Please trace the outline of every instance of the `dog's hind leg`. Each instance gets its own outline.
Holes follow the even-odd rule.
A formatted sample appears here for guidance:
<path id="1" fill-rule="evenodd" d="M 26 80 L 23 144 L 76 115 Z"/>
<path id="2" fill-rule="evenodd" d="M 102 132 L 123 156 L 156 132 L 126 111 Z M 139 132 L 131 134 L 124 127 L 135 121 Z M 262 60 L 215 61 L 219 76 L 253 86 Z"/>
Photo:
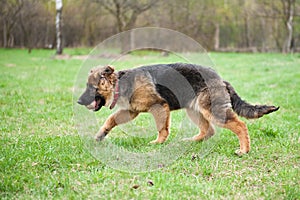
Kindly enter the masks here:
<path id="1" fill-rule="evenodd" d="M 186 111 L 188 115 L 192 122 L 193 122 L 199 127 L 200 131 L 200 133 L 191 138 L 183 139 L 186 140 L 197 141 L 201 141 L 209 138 L 214 135 L 215 131 L 213 125 L 207 120 L 204 117 L 200 112 L 195 111 L 191 109 L 186 109 Z"/>
<path id="2" fill-rule="evenodd" d="M 166 104 L 156 104 L 152 106 L 151 107 L 148 111 L 149 112 L 152 114 L 155 120 L 157 129 L 159 133 L 157 139 L 150 142 L 151 143 L 153 144 L 158 143 L 163 143 L 167 138 L 169 134 L 170 118 L 170 110 L 169 105 L 165 103 Z"/>
<path id="3" fill-rule="evenodd" d="M 95 138 L 98 141 L 102 140 L 108 134 L 111 129 L 120 124 L 123 124 L 128 122 L 134 119 L 139 113 L 126 110 L 120 110 L 110 116 L 105 122 L 103 126 L 100 129 Z"/>
<path id="4" fill-rule="evenodd" d="M 235 152 L 236 154 L 240 156 L 250 151 L 250 136 L 249 138 L 248 130 L 246 125 L 243 121 L 238 118 L 237 114 L 234 113 L 231 108 L 227 108 L 229 109 L 220 109 L 218 115 L 219 116 L 213 116 L 209 114 L 213 119 L 214 123 L 219 126 L 230 130 L 236 134 L 239 140 L 240 145 L 240 149 Z M 223 119 L 221 119 L 217 117 L 220 116 L 227 116 Z"/>
<path id="5" fill-rule="evenodd" d="M 249 136 L 247 127 L 245 123 L 239 119 L 237 115 L 231 110 L 228 110 L 227 115 L 229 114 L 232 116 L 224 123 L 226 124 L 220 125 L 223 127 L 230 130 L 236 134 L 239 140 L 240 145 L 240 149 L 235 152 L 236 154 L 240 156 L 250 151 L 250 138 Z"/>

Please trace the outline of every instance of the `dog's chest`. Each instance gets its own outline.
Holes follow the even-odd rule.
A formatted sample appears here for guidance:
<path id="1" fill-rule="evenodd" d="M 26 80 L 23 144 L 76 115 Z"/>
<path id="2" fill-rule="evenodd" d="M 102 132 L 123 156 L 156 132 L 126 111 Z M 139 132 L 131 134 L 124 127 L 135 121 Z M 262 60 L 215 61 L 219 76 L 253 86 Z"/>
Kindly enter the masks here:
<path id="1" fill-rule="evenodd" d="M 123 96 L 120 96 L 117 102 L 117 105 L 122 109 L 130 110 L 130 103 L 128 98 Z"/>

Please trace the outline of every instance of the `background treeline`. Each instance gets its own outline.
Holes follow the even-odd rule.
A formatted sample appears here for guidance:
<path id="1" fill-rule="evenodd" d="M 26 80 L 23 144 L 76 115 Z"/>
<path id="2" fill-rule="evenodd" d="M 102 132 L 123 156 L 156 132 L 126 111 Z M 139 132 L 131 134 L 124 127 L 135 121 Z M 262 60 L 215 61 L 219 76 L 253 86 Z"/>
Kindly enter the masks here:
<path id="1" fill-rule="evenodd" d="M 93 46 L 110 36 L 122 31 L 138 27 L 153 26 L 173 29 L 184 33 L 193 38 L 209 50 L 226 51 L 247 51 L 272 52 L 276 51 L 285 52 L 300 51 L 300 0 L 295 0 L 63 0 L 63 41 L 64 47 Z M 55 0 L 0 0 L 0 47 L 52 48 L 55 44 Z"/>

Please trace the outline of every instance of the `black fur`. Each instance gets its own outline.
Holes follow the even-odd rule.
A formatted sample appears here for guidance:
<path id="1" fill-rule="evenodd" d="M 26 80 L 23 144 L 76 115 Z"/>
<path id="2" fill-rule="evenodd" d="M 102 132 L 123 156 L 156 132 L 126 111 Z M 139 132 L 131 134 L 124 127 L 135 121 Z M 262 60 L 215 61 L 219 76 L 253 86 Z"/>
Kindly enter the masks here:
<path id="1" fill-rule="evenodd" d="M 156 84 L 156 89 L 158 93 L 159 93 L 161 97 L 165 99 L 168 104 L 170 108 L 170 110 L 176 110 L 181 108 L 181 106 L 177 98 L 171 90 L 164 86 L 159 84 Z"/>
<path id="2" fill-rule="evenodd" d="M 203 90 L 208 87 L 205 80 L 208 79 L 215 79 L 222 80 L 212 69 L 190 64 L 174 63 L 176 64 L 163 64 L 147 66 L 137 68 L 129 70 L 119 71 L 120 86 L 120 90 L 121 94 L 125 96 L 130 97 L 133 91 L 132 90 L 134 82 L 134 78 L 141 75 L 149 78 L 154 84 L 156 88 L 158 93 L 164 98 L 169 105 L 171 110 L 174 110 L 188 107 L 193 99 Z"/>
<path id="3" fill-rule="evenodd" d="M 231 85 L 231 84 L 225 81 L 223 82 L 225 83 L 227 88 L 230 95 L 232 107 L 233 109 L 238 115 L 249 119 L 254 118 L 259 118 L 266 114 L 276 111 L 280 108 L 279 107 L 263 105 L 252 105 L 241 99 L 238 95 L 234 89 Z"/>
<path id="4" fill-rule="evenodd" d="M 129 70 L 119 71 L 118 73 L 120 92 L 120 96 L 126 96 L 129 100 L 133 92 L 133 90 L 136 77 L 147 77 L 148 81 L 153 83 L 158 93 L 168 104 L 171 110 L 176 110 L 182 108 L 188 108 L 195 97 L 205 93 L 209 96 L 207 100 L 207 107 L 209 107 L 212 114 L 217 118 L 223 120 L 227 120 L 226 112 L 222 112 L 228 108 L 232 108 L 239 115 L 246 118 L 258 118 L 264 115 L 279 109 L 279 107 L 263 105 L 252 105 L 242 100 L 237 94 L 232 86 L 226 81 L 222 80 L 216 72 L 210 68 L 203 67 L 198 65 L 179 63 L 172 64 L 161 64 L 141 67 Z"/>

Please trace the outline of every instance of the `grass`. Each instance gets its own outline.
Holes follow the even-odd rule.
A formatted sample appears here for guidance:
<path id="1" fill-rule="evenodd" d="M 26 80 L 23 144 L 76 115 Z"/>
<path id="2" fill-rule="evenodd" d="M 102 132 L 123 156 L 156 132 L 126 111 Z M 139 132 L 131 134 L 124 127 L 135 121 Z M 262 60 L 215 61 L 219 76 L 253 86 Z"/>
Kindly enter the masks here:
<path id="1" fill-rule="evenodd" d="M 0 199 L 169 199 L 298 199 L 300 195 L 299 181 L 300 155 L 300 102 L 300 55 L 262 54 L 210 53 L 211 58 L 216 64 L 215 68 L 223 78 L 231 82 L 240 95 L 251 103 L 267 103 L 281 106 L 280 111 L 256 120 L 246 120 L 252 141 L 252 152 L 242 157 L 235 156 L 233 152 L 238 146 L 238 141 L 235 135 L 225 130 L 219 131 L 210 153 L 204 157 L 199 154 L 208 142 L 191 144 L 190 149 L 186 152 L 171 165 L 152 172 L 137 173 L 114 170 L 104 163 L 96 159 L 85 149 L 81 139 L 78 135 L 74 120 L 72 93 L 75 79 L 83 61 L 79 59 L 55 59 L 51 50 L 34 50 L 29 55 L 26 50 L 10 49 L 0 49 L 0 68 L 1 72 L 0 93 L 1 116 L 0 127 L 1 138 L 0 143 Z M 117 129 L 111 133 L 111 140 L 130 150 L 140 152 L 162 148 L 158 146 L 151 146 L 147 144 L 155 134 L 143 138 L 129 137 Z M 172 62 L 178 61 L 178 57 L 172 55 L 165 57 L 155 54 L 148 55 L 144 53 L 131 55 L 113 63 L 119 68 L 127 68 L 144 64 Z M 170 141 L 180 130 L 176 126 L 176 120 L 181 119 L 174 114 Z M 69 55 L 84 55 L 89 50 L 83 49 L 67 49 Z M 103 118 L 102 113 L 108 112 L 104 109 L 97 113 L 98 120 Z M 136 121 L 138 127 L 142 122 Z"/>

